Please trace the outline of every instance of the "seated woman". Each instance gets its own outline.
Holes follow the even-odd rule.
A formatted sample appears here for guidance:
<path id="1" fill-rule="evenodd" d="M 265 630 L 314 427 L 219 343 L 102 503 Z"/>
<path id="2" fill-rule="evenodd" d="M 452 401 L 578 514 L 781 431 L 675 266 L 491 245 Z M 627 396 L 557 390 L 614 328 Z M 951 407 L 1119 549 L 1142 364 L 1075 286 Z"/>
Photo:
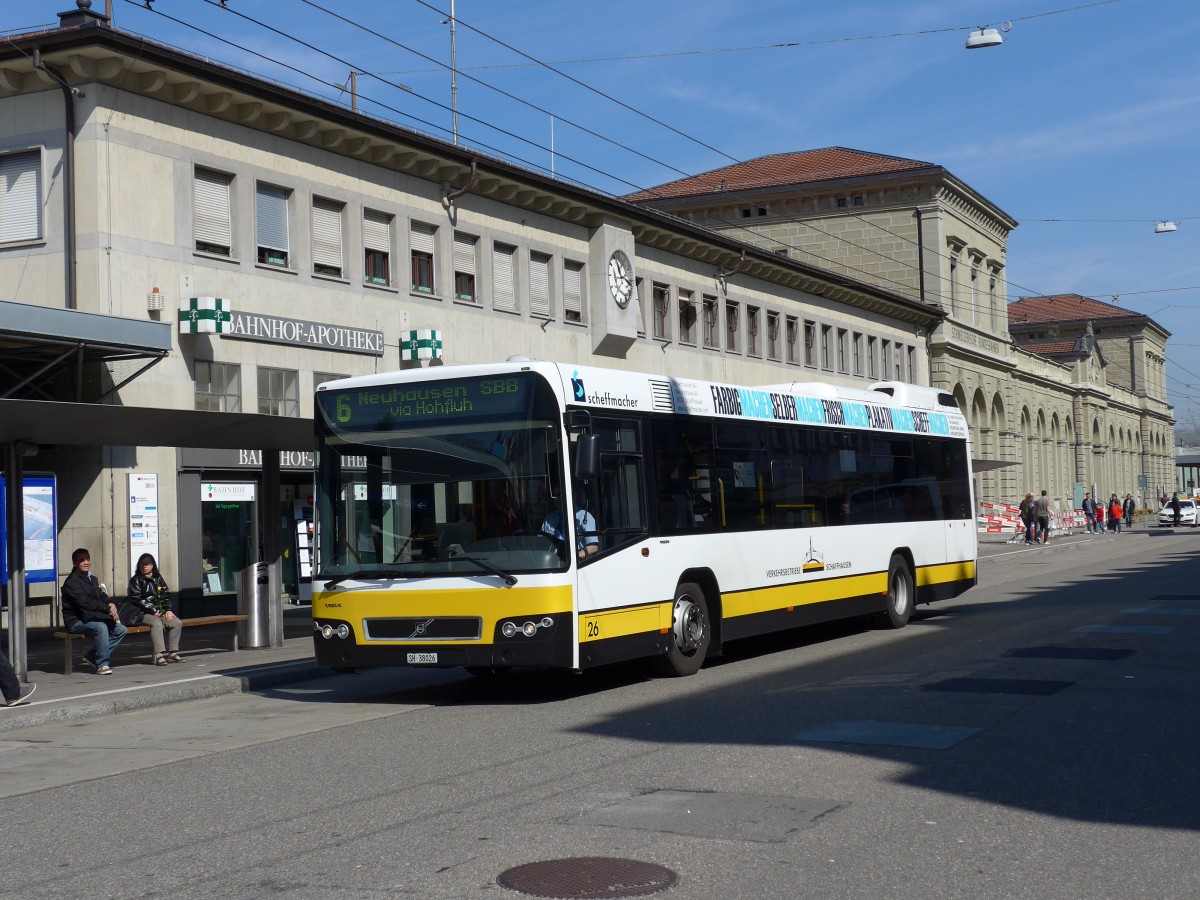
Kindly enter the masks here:
<path id="1" fill-rule="evenodd" d="M 155 665 L 160 666 L 184 661 L 178 652 L 182 627 L 182 623 L 173 610 L 170 593 L 152 554 L 144 553 L 138 559 L 135 572 L 129 583 L 128 598 L 123 612 L 127 612 L 126 625 L 147 625 L 150 629 Z"/>

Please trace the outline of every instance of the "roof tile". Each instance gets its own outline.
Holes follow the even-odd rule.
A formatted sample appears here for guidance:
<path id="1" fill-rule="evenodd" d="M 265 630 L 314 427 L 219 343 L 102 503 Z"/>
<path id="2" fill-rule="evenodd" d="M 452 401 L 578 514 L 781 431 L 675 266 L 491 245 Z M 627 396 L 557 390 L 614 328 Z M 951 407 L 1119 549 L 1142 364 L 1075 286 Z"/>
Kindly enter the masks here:
<path id="1" fill-rule="evenodd" d="M 1059 322 L 1068 322 L 1115 318 L 1134 318 L 1144 315 L 1109 303 L 1102 302 L 1077 294 L 1062 294 L 1046 296 L 1023 297 L 1007 306 L 1009 325 L 1020 325 Z"/>

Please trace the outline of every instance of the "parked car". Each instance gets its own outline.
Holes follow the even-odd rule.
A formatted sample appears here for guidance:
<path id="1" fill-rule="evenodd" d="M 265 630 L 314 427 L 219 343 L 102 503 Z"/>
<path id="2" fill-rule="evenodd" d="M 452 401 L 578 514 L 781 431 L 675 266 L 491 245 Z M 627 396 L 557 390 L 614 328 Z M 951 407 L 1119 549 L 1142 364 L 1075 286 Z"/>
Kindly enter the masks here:
<path id="1" fill-rule="evenodd" d="M 1180 526 L 1197 527 L 1197 509 L 1195 501 L 1191 499 L 1180 498 Z M 1174 514 L 1170 501 L 1161 510 L 1159 517 L 1159 526 L 1174 526 Z"/>

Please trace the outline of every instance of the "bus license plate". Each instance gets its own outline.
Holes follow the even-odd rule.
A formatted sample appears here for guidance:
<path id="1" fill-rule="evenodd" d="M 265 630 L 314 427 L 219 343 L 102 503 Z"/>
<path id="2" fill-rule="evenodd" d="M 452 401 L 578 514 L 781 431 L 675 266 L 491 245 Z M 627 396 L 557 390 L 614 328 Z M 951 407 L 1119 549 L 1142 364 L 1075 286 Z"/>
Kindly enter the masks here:
<path id="1" fill-rule="evenodd" d="M 438 661 L 438 653 L 425 652 L 423 653 L 407 653 L 407 662 L 410 664 L 436 664 Z"/>

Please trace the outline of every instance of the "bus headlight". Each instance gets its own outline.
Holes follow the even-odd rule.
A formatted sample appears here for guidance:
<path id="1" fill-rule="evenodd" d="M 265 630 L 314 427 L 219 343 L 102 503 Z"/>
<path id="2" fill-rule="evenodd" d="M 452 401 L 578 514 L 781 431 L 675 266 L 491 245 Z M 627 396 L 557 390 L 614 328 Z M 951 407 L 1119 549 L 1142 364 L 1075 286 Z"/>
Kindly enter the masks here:
<path id="1" fill-rule="evenodd" d="M 344 639 L 348 638 L 350 634 L 349 626 L 345 623 L 340 623 L 336 630 L 336 633 L 339 638 Z"/>
<path id="2" fill-rule="evenodd" d="M 513 621 L 505 621 L 500 626 L 500 633 L 506 638 L 512 638 L 519 634 L 528 638 L 535 638 L 540 630 L 553 628 L 555 621 L 551 616 L 544 616 L 539 620 L 527 620 L 520 624 Z"/>
<path id="3" fill-rule="evenodd" d="M 334 631 L 333 626 L 326 624 L 321 627 L 321 633 L 323 638 L 328 639 L 332 638 Z"/>
<path id="4" fill-rule="evenodd" d="M 527 637 L 533 637 L 536 635 L 538 628 L 538 624 L 531 621 L 526 621 L 522 627 L 522 633 Z"/>
<path id="5" fill-rule="evenodd" d="M 500 630 L 505 638 L 513 638 L 517 632 L 517 626 L 511 622 L 505 622 Z"/>

